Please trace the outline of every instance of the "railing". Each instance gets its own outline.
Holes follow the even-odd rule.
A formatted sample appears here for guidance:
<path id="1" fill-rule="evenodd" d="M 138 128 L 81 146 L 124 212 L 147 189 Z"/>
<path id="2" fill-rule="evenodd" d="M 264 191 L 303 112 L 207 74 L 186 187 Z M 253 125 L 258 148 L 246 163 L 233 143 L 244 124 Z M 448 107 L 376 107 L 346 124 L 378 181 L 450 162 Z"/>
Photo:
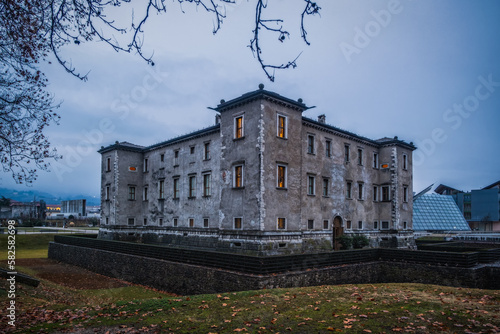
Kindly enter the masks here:
<path id="1" fill-rule="evenodd" d="M 451 252 L 427 250 L 415 250 L 385 249 L 379 248 L 329 252 L 325 253 L 304 254 L 280 256 L 252 256 L 211 251 L 189 249 L 155 245 L 97 239 L 91 236 L 72 236 L 56 235 L 54 241 L 58 243 L 103 250 L 170 261 L 211 267 L 254 274 L 266 274 L 322 268 L 347 264 L 363 263 L 375 261 L 391 261 L 449 266 L 466 268 L 475 266 L 484 261 L 496 261 L 500 255 L 500 249 L 486 256 L 480 252 Z"/>

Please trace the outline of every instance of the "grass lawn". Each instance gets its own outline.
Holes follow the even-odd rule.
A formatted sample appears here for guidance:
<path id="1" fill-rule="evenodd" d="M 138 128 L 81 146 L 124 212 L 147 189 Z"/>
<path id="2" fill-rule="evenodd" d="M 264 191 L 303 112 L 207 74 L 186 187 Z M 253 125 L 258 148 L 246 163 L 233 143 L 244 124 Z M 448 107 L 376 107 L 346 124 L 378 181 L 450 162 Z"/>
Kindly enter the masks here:
<path id="1" fill-rule="evenodd" d="M 48 254 L 48 248 L 49 242 L 54 240 L 54 234 L 19 234 L 15 235 L 16 257 L 17 259 L 26 258 L 47 258 Z M 8 234 L 0 234 L 0 260 L 7 260 L 7 250 Z"/>
<path id="2" fill-rule="evenodd" d="M 448 287 L 418 284 L 369 284 L 329 286 L 265 290 L 189 296 L 176 296 L 156 290 L 136 285 L 102 289 L 73 289 L 43 279 L 37 288 L 18 284 L 16 294 L 16 328 L 9 327 L 5 321 L 0 322 L 0 332 L 31 333 L 46 333 L 87 329 L 92 333 L 136 333 L 140 332 L 193 333 L 328 333 L 332 332 L 351 333 L 500 333 L 500 291 Z M 48 235 L 28 235 L 18 240 L 19 253 L 32 251 L 40 257 L 46 257 L 46 246 L 50 239 Z M 2 279 L 0 286 L 0 306 L 2 315 L 8 302 L 6 281 Z M 38 268 L 33 267 L 28 273 L 36 277 Z M 0 236 L 2 247 L 6 246 L 4 236 Z M 96 274 L 96 281 L 103 278 Z"/>

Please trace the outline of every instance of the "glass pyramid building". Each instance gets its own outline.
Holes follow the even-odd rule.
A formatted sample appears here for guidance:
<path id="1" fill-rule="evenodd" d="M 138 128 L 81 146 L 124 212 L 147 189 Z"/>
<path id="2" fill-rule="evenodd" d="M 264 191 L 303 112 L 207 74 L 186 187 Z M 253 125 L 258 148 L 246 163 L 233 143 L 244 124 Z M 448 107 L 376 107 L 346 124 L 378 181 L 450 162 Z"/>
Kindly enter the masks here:
<path id="1" fill-rule="evenodd" d="M 451 195 L 425 194 L 426 193 L 415 195 L 413 203 L 413 227 L 414 231 L 444 231 L 448 232 L 453 231 L 470 231 L 470 228 L 462 213 Z"/>

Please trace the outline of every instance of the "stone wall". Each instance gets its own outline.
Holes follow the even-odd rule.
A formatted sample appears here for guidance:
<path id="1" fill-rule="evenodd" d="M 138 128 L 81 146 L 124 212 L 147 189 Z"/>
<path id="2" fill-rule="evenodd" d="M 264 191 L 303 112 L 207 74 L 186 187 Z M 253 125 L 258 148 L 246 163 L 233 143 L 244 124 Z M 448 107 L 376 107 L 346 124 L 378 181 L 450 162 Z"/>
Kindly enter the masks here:
<path id="1" fill-rule="evenodd" d="M 79 266 L 101 274 L 183 295 L 226 292 L 232 291 L 298 287 L 319 285 L 405 282 L 446 285 L 460 287 L 483 288 L 496 289 L 500 288 L 497 278 L 500 273 L 500 267 L 488 266 L 483 266 L 472 268 L 460 268 L 391 262 L 372 262 L 309 270 L 267 275 L 254 275 L 219 269 L 173 262 L 118 253 L 51 242 L 49 246 L 49 258 Z"/>

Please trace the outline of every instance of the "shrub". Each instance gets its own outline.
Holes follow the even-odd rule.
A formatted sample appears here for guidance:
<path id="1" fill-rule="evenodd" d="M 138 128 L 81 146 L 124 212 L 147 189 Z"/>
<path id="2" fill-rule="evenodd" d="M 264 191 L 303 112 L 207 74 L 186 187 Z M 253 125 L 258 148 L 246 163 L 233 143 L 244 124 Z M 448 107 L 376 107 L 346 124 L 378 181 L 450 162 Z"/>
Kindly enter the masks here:
<path id="1" fill-rule="evenodd" d="M 338 242 L 342 245 L 341 249 L 344 250 L 350 249 L 352 245 L 352 238 L 348 236 L 344 235 L 343 235 L 336 238 Z"/>
<path id="2" fill-rule="evenodd" d="M 352 238 L 352 244 L 354 249 L 360 249 L 369 245 L 369 240 L 366 236 L 362 235 L 357 235 Z"/>

